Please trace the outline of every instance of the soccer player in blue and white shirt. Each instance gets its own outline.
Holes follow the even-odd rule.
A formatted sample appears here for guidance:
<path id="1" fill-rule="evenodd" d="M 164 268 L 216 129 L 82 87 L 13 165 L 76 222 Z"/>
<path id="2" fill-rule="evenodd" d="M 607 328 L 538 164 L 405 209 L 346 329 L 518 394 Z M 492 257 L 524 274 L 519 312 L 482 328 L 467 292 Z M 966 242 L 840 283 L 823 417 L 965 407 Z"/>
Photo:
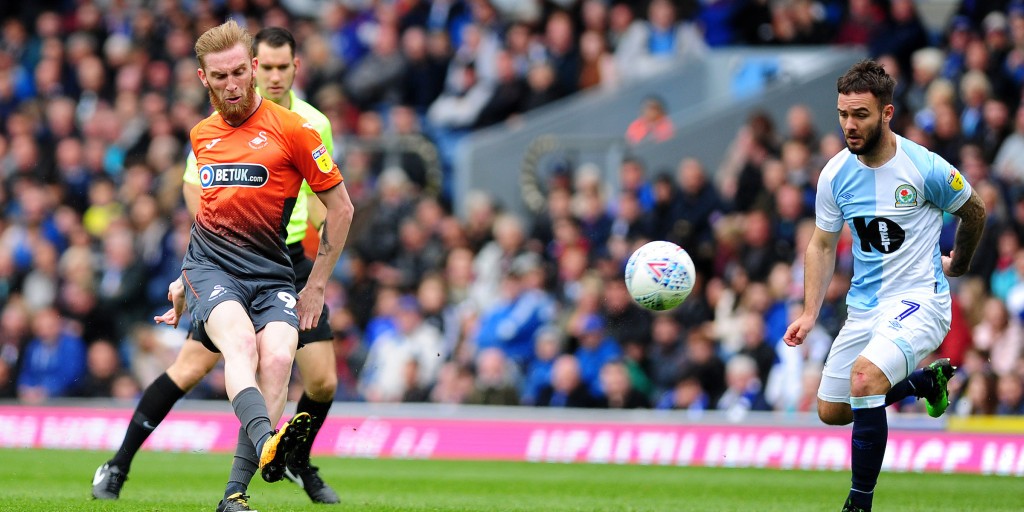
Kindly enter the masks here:
<path id="1" fill-rule="evenodd" d="M 843 512 L 870 511 L 873 493 L 882 464 L 887 438 L 886 406 L 911 395 L 926 399 L 929 415 L 939 417 L 948 405 L 946 384 L 953 371 L 947 358 L 915 371 L 919 363 L 939 346 L 950 328 L 951 302 L 947 278 L 965 274 L 981 237 L 986 215 L 981 199 L 956 168 L 937 155 L 891 131 L 889 123 L 894 113 L 892 99 L 895 82 L 879 64 L 866 59 L 854 65 L 838 81 L 838 114 L 848 147 L 830 160 L 819 177 L 816 201 L 816 228 L 805 255 L 805 310 L 788 328 L 783 340 L 790 346 L 800 345 L 814 326 L 834 269 L 837 243 L 844 222 L 850 226 L 853 236 L 854 271 L 848 298 L 848 319 L 830 349 L 817 395 L 819 418 L 828 425 L 852 424 L 852 485 Z M 938 241 L 944 211 L 960 218 L 951 255 L 941 255 Z"/>

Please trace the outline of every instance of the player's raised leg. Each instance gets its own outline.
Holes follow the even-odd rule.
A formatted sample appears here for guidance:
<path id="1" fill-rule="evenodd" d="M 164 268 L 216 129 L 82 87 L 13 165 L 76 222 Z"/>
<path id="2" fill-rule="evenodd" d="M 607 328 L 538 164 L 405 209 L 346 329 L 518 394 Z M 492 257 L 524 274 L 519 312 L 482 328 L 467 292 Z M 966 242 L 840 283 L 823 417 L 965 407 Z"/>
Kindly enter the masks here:
<path id="1" fill-rule="evenodd" d="M 207 349 L 200 344 L 189 339 L 182 346 L 174 363 L 146 388 L 134 412 L 121 445 L 111 459 L 98 468 L 94 475 L 92 494 L 95 499 L 117 499 L 129 472 L 133 460 L 141 446 L 171 410 L 176 402 L 199 383 L 205 375 L 209 373 L 219 360 L 220 355 Z"/>
<path id="2" fill-rule="evenodd" d="M 913 396 L 926 399 L 927 413 L 932 417 L 940 417 L 945 411 L 949 404 L 948 395 L 948 381 L 953 376 L 955 369 L 948 358 L 936 360 L 924 368 L 920 368 L 911 373 L 907 378 L 893 386 L 886 396 L 886 406 L 900 401 L 909 396 Z"/>

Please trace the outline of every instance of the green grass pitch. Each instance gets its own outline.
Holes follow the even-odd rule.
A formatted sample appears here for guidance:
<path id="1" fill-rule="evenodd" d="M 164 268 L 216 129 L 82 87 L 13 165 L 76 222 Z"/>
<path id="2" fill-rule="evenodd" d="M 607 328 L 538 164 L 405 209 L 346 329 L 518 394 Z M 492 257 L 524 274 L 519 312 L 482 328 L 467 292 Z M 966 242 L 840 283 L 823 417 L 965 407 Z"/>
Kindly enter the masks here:
<path id="1" fill-rule="evenodd" d="M 341 459 L 316 457 L 322 475 L 342 496 L 341 506 L 312 505 L 302 491 L 288 481 L 268 485 L 258 478 L 250 488 L 250 505 L 261 512 L 328 511 L 390 512 L 397 511 L 522 512 L 671 511 L 839 511 L 850 479 L 846 472 L 813 472 L 748 469 L 488 462 Z M 91 500 L 90 483 L 95 468 L 110 456 L 106 452 L 31 450 L 0 450 L 0 511 L 107 511 L 116 512 L 213 511 L 222 493 L 231 455 L 142 452 L 136 459 L 120 500 L 113 502 Z M 875 511 L 1020 511 L 1024 500 L 1024 479 L 1000 476 L 882 473 L 875 501 Z"/>

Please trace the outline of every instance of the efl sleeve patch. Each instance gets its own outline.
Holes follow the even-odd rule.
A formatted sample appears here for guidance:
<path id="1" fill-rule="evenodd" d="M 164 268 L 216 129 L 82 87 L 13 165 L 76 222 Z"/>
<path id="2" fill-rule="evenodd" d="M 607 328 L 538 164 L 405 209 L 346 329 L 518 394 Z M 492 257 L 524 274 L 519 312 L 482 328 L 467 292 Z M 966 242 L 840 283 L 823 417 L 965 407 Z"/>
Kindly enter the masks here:
<path id="1" fill-rule="evenodd" d="M 316 162 L 319 170 L 324 173 L 329 173 L 334 167 L 334 163 L 330 154 L 327 150 L 325 146 L 322 144 L 312 151 L 312 157 Z"/>
<path id="2" fill-rule="evenodd" d="M 964 180 L 962 176 L 959 172 L 955 167 L 951 167 L 948 175 L 946 180 L 948 185 L 955 191 L 959 191 L 963 190 L 964 186 Z"/>

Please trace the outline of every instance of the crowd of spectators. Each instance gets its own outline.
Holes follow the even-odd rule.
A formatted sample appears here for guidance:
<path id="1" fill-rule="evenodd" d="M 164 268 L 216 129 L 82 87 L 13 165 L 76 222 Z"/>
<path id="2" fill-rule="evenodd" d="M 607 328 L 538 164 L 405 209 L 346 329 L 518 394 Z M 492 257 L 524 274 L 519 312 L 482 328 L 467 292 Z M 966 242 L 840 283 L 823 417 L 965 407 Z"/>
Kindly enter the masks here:
<path id="1" fill-rule="evenodd" d="M 302 62 L 294 89 L 332 120 L 338 160 L 357 209 L 348 247 L 327 291 L 339 373 L 338 400 L 401 401 L 580 407 L 704 410 L 812 410 L 823 359 L 845 316 L 844 298 L 852 268 L 847 233 L 819 325 L 801 349 L 785 349 L 779 340 L 802 297 L 802 253 L 813 225 L 814 184 L 821 167 L 844 143 L 832 126 L 815 126 L 808 108 L 795 104 L 783 121 L 754 111 L 716 170 L 681 154 L 677 169 L 647 169 L 643 154 L 630 154 L 618 167 L 620 188 L 609 190 L 598 169 L 586 166 L 553 176 L 543 212 L 531 218 L 506 212 L 481 192 L 453 198 L 447 171 L 463 134 L 503 122 L 587 88 L 620 86 L 688 58 L 713 58 L 713 47 L 742 44 L 861 44 L 899 80 L 894 129 L 955 163 L 987 202 L 990 223 L 969 276 L 954 281 L 954 327 L 939 352 L 961 367 L 953 383 L 956 414 L 1024 414 L 1024 246 L 1024 110 L 1020 104 L 1024 67 L 1024 6 L 999 0 L 965 2 L 942 31 L 928 31 L 911 0 L 749 0 L 624 2 L 603 0 L 343 0 L 330 3 L 296 0 L 76 1 L 6 2 L 0 9 L 0 397 L 33 404 L 64 396 L 133 398 L 172 361 L 185 332 L 152 325 L 151 317 L 166 309 L 166 284 L 177 276 L 192 223 L 180 195 L 189 129 L 210 111 L 191 50 L 197 34 L 231 17 L 251 28 L 286 26 L 298 37 Z M 633 248 L 650 239 L 672 240 L 688 249 L 701 271 L 697 287 L 683 306 L 656 315 L 633 304 L 622 281 L 622 266 Z M 628 138 L 658 142 L 672 139 L 671 127 L 652 123 L 622 128 Z M 189 398 L 224 398 L 223 374 L 215 370 Z M 664 116 L 662 99 L 651 96 L 645 105 L 653 120 Z M 949 216 L 941 247 L 948 252 L 954 227 Z M 466 207 L 463 218 L 450 214 L 454 202 Z"/>

